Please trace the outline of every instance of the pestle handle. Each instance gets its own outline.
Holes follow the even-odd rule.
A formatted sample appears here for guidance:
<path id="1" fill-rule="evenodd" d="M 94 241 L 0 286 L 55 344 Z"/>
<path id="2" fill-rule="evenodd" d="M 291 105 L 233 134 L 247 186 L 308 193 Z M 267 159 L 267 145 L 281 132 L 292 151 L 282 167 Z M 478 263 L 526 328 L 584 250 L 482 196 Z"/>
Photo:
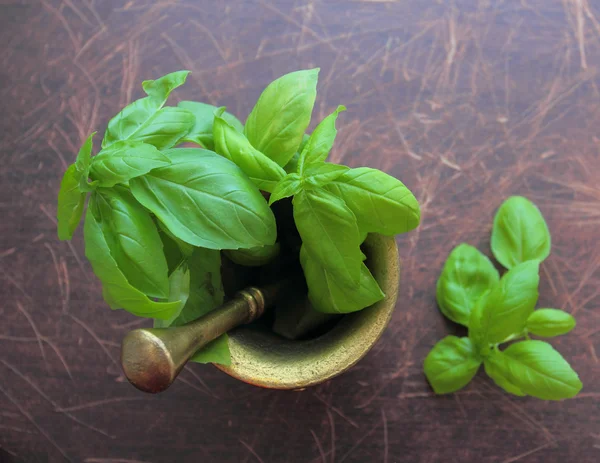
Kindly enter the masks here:
<path id="1" fill-rule="evenodd" d="M 154 393 L 166 390 L 172 383 L 188 361 L 197 351 L 221 335 L 240 325 L 249 323 L 261 317 L 265 309 L 274 303 L 276 296 L 282 285 L 278 284 L 264 289 L 250 287 L 237 293 L 234 297 L 219 308 L 185 325 L 165 328 L 144 328 L 131 331 L 123 339 L 121 353 L 121 364 L 127 379 L 137 388 L 145 392 Z"/>

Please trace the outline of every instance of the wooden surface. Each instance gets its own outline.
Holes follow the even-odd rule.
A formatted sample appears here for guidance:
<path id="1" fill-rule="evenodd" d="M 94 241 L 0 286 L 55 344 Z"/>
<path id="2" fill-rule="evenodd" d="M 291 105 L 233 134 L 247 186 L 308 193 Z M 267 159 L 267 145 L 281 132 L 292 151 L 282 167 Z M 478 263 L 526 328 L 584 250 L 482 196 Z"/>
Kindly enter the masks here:
<path id="1" fill-rule="evenodd" d="M 25 2 L 2 0 L 0 4 L 1 197 L 0 252 L 0 461 L 53 462 L 391 462 L 585 462 L 600 461 L 600 297 L 599 293 L 600 157 L 600 6 L 593 0 L 449 1 L 421 0 L 417 2 L 387 0 L 291 2 L 248 1 L 48 0 Z M 183 68 L 194 71 L 186 86 L 176 92 L 174 99 L 195 99 L 225 106 L 244 119 L 265 84 L 288 71 L 315 66 L 322 67 L 314 118 L 319 120 L 339 104 L 346 104 L 333 157 L 335 161 L 380 168 L 402 179 L 421 201 L 423 221 L 419 230 L 399 238 L 404 270 L 397 310 L 382 340 L 362 362 L 343 377 L 304 392 L 270 392 L 239 383 L 210 366 L 192 365 L 165 395 L 147 396 L 125 382 L 118 364 L 120 339 L 140 322 L 123 311 L 111 312 L 101 299 L 100 287 L 83 255 L 81 230 L 71 244 L 57 241 L 54 220 L 60 176 L 89 132 L 105 130 L 108 119 L 141 92 L 141 81 Z M 434 397 L 422 373 L 422 361 L 434 342 L 450 333 L 465 333 L 441 317 L 434 299 L 436 281 L 445 257 L 455 245 L 465 240 L 487 253 L 493 211 L 511 194 L 524 194 L 540 205 L 553 235 L 553 253 L 542 266 L 540 306 L 562 307 L 577 316 L 578 326 L 572 334 L 552 341 L 579 372 L 585 388 L 577 399 L 556 403 L 504 395 L 481 372 L 467 389 L 451 396 Z"/>

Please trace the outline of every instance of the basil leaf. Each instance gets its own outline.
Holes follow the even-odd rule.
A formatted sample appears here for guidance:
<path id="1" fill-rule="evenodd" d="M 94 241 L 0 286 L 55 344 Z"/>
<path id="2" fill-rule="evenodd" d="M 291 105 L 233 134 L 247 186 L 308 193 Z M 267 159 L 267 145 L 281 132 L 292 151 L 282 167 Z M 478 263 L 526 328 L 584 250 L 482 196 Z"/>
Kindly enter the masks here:
<path id="1" fill-rule="evenodd" d="M 93 195 L 86 214 L 84 227 L 85 253 L 92 266 L 95 274 L 103 284 L 103 295 L 106 301 L 113 309 L 122 308 L 135 315 L 142 317 L 169 319 L 180 307 L 180 301 L 170 302 L 155 302 L 151 300 L 144 294 L 131 285 L 112 256 L 100 226 L 97 222 L 92 211 L 95 207 L 95 198 Z"/>
<path id="2" fill-rule="evenodd" d="M 195 119 L 192 113 L 181 108 L 171 107 L 165 107 L 158 111 L 132 134 L 128 139 L 140 141 L 154 146 L 160 150 L 165 150 L 179 144 L 195 123 Z"/>
<path id="3" fill-rule="evenodd" d="M 187 258 L 192 255 L 195 248 L 191 245 L 179 239 L 172 234 L 168 229 L 160 220 L 156 220 L 158 227 L 160 232 L 166 235 L 174 244 L 179 250 L 181 256 Z"/>
<path id="4" fill-rule="evenodd" d="M 200 350 L 190 359 L 191 361 L 203 364 L 210 363 L 220 364 L 226 366 L 231 366 L 231 358 L 228 341 L 228 334 L 223 334 Z"/>
<path id="5" fill-rule="evenodd" d="M 169 295 L 168 268 L 162 247 L 162 243 L 156 227 L 149 213 L 138 203 L 127 189 L 122 186 L 110 189 L 100 189 L 95 193 L 96 217 L 112 256 L 130 284 L 143 293 L 150 297 L 167 299 Z"/>
<path id="6" fill-rule="evenodd" d="M 494 219 L 491 240 L 491 248 L 496 259 L 505 267 L 510 269 L 523 262 L 530 260 L 542 261 L 549 255 L 551 247 L 551 237 L 546 223 L 539 209 L 528 199 L 518 196 L 513 196 L 506 200 L 498 210 Z"/>
<path id="7" fill-rule="evenodd" d="M 181 312 L 186 304 L 190 293 L 190 272 L 186 263 L 182 262 L 169 276 L 169 301 L 180 301 L 179 308 L 168 320 L 154 320 L 154 328 L 162 328 L 171 326 L 176 319 L 180 316 Z"/>
<path id="8" fill-rule="evenodd" d="M 273 245 L 257 247 L 247 249 L 231 250 L 225 250 L 224 253 L 234 263 L 245 266 L 262 266 L 270 262 L 280 254 L 280 243 L 276 243 Z"/>
<path id="9" fill-rule="evenodd" d="M 155 327 L 180 326 L 199 318 L 222 305 L 224 298 L 224 292 L 221 277 L 221 257 L 218 251 L 201 248 L 194 248 L 192 255 L 171 276 L 170 280 L 179 280 L 175 287 L 171 284 L 171 292 L 178 292 L 178 286 L 183 296 L 187 290 L 189 295 L 182 309 L 166 322 L 155 320 Z M 218 363 L 230 366 L 231 361 L 228 344 L 228 336 L 224 334 L 197 352 L 191 360 L 200 363 Z M 179 269 L 185 269 L 183 273 L 176 275 Z"/>
<path id="10" fill-rule="evenodd" d="M 317 190 L 302 191 L 294 196 L 293 203 L 294 220 L 302 241 L 308 252 L 337 279 L 340 283 L 355 287 L 359 284 L 362 263 L 358 228 L 354 214 L 341 200 L 324 190 L 316 189 Z"/>
<path id="11" fill-rule="evenodd" d="M 529 261 L 518 265 L 508 271 L 490 291 L 487 296 L 477 303 L 472 313 L 469 325 L 469 335 L 478 345 L 487 350 L 486 345 L 502 342 L 512 334 L 523 332 L 528 318 L 533 311 L 538 298 L 539 270 L 539 263 L 535 261 Z"/>
<path id="12" fill-rule="evenodd" d="M 173 238 L 172 234 L 168 233 L 162 228 L 159 225 L 158 230 L 163 246 L 163 251 L 167 263 L 169 275 L 170 275 L 185 261 L 187 256 L 184 256 L 178 244 Z M 187 246 L 194 248 L 186 243 L 183 243 Z M 160 224 L 159 220 L 156 224 Z"/>
<path id="13" fill-rule="evenodd" d="M 293 173 L 289 174 L 280 181 L 276 185 L 271 194 L 269 200 L 269 205 L 271 205 L 275 202 L 287 197 L 292 196 L 300 192 L 302 188 L 301 180 L 298 174 Z"/>
<path id="14" fill-rule="evenodd" d="M 309 291 L 308 296 L 315 310 L 325 313 L 351 313 L 370 306 L 385 297 L 378 284 L 365 264 L 361 262 L 359 285 L 347 285 L 337 279 L 332 272 L 327 269 L 307 251 L 307 246 L 303 245 L 300 252 L 300 258 Z"/>
<path id="15" fill-rule="evenodd" d="M 444 394 L 454 392 L 466 386 L 471 380 L 477 372 L 482 361 L 477 352 L 475 347 L 469 338 L 459 338 L 455 336 L 447 336 L 436 344 L 429 353 L 424 362 L 424 371 L 428 380 L 436 394 Z"/>
<path id="16" fill-rule="evenodd" d="M 286 165 L 293 156 L 301 142 L 309 124 L 316 96 L 316 91 L 319 69 L 298 71 L 290 73 L 279 78 L 267 86 L 261 95 L 249 116 L 245 125 L 244 133 L 254 147 L 281 166 Z"/>
<path id="17" fill-rule="evenodd" d="M 526 326 L 528 331 L 535 335 L 545 337 L 551 337 L 565 334 L 572 330 L 576 324 L 575 318 L 568 313 L 557 309 L 546 308 L 536 310 L 528 317 Z"/>
<path id="18" fill-rule="evenodd" d="M 85 141 L 81 147 L 78 153 L 75 163 L 77 171 L 83 174 L 87 173 L 91 163 L 91 156 L 93 145 L 93 138 L 97 132 L 93 132 Z"/>
<path id="19" fill-rule="evenodd" d="M 303 150 L 310 137 L 308 134 L 304 134 L 302 141 L 296 153 L 292 157 L 288 163 L 284 166 L 284 170 L 288 173 L 296 173 L 298 170 L 298 163 L 301 151 Z"/>
<path id="20" fill-rule="evenodd" d="M 348 167 L 340 165 L 315 161 L 304 169 L 304 173 L 302 174 L 305 184 L 304 188 L 312 188 L 321 187 L 326 185 L 340 177 L 342 175 L 350 170 Z"/>
<path id="21" fill-rule="evenodd" d="M 185 135 L 195 122 L 193 114 L 179 108 L 170 108 L 157 116 L 172 90 L 183 85 L 190 71 L 179 71 L 167 75 L 155 80 L 144 81 L 142 85 L 145 91 L 149 96 L 135 101 L 127 106 L 109 121 L 106 133 L 102 142 L 102 148 L 106 148 L 117 141 L 131 139 L 143 141 L 163 149 Z"/>
<path id="22" fill-rule="evenodd" d="M 145 174 L 155 168 L 165 166 L 170 164 L 170 160 L 153 146 L 139 141 L 131 141 L 127 140 L 114 143 L 94 157 L 91 166 L 89 176 L 97 181 L 99 187 L 111 187 L 119 183 L 126 183 L 131 179 Z"/>
<path id="23" fill-rule="evenodd" d="M 384 235 L 391 236 L 409 231 L 417 227 L 420 220 L 420 209 L 416 198 L 404 184 L 395 178 L 378 170 L 367 168 L 355 168 L 348 171 L 327 185 L 325 189 L 342 199 L 355 215 L 358 221 L 361 231 L 379 233 Z"/>
<path id="24" fill-rule="evenodd" d="M 302 138 L 302 140 L 297 150 L 298 157 L 299 159 L 300 154 L 304 149 L 310 138 L 310 135 L 305 133 Z"/>
<path id="25" fill-rule="evenodd" d="M 81 176 L 79 186 L 80 192 L 87 192 L 92 191 L 97 187 L 97 182 L 88 183 L 89 172 L 92 159 L 93 138 L 97 132 L 93 132 L 86 140 L 80 149 L 75 163 L 76 169 Z"/>
<path id="26" fill-rule="evenodd" d="M 81 177 L 76 165 L 72 164 L 66 170 L 61 183 L 58 195 L 57 218 L 57 224 L 58 236 L 60 240 L 70 240 L 80 221 L 82 216 L 85 203 L 86 194 L 81 192 L 79 188 Z"/>
<path id="27" fill-rule="evenodd" d="M 298 169 L 299 154 L 297 151 L 292 157 L 288 163 L 284 166 L 284 169 L 287 174 L 296 173 Z"/>
<path id="28" fill-rule="evenodd" d="M 283 168 L 253 147 L 244 135 L 226 121 L 222 116 L 224 108 L 220 108 L 215 115 L 214 126 L 213 130 L 214 134 L 214 143 L 216 152 L 233 162 L 263 191 L 272 192 L 276 185 L 286 174 Z"/>
<path id="29" fill-rule="evenodd" d="M 517 386 L 525 393 L 534 397 L 547 400 L 559 400 L 574 397 L 582 389 L 582 384 L 577 374 L 563 357 L 546 342 L 534 340 L 529 340 L 513 344 L 501 353 L 504 360 L 503 366 L 505 367 L 504 373 L 510 382 Z"/>
<path id="30" fill-rule="evenodd" d="M 221 259 L 219 251 L 202 248 L 194 248 L 192 255 L 183 262 L 171 276 L 181 269 L 188 272 L 187 294 L 186 302 L 181 311 L 166 324 L 158 323 L 162 326 L 180 326 L 197 319 L 218 307 L 223 303 L 224 295 L 221 277 Z M 185 275 L 181 274 L 179 278 L 183 277 L 182 282 L 185 291 Z M 155 322 L 155 327 L 160 326 Z"/>
<path id="31" fill-rule="evenodd" d="M 464 243 L 456 247 L 450 254 L 445 264 L 437 284 L 436 297 L 441 311 L 448 319 L 468 327 L 471 312 L 476 303 L 485 291 L 492 288 L 499 280 L 499 274 L 489 259 L 475 248 Z"/>
<path id="32" fill-rule="evenodd" d="M 199 102 L 187 101 L 181 101 L 177 106 L 189 111 L 195 116 L 195 124 L 181 141 L 196 143 L 209 150 L 214 150 L 213 128 L 213 124 L 215 117 L 215 112 L 218 108 L 212 105 Z M 222 112 L 221 117 L 238 132 L 243 133 L 244 127 L 242 123 L 234 116 L 227 112 Z"/>
<path id="33" fill-rule="evenodd" d="M 495 349 L 490 352 L 490 354 L 484 361 L 484 365 L 486 373 L 494 382 L 498 386 L 505 391 L 517 396 L 526 396 L 526 394 L 517 386 L 511 382 L 506 376 L 507 369 L 505 363 L 505 359 L 503 353 Z"/>
<path id="34" fill-rule="evenodd" d="M 218 251 L 202 248 L 195 248 L 194 251 L 187 261 L 190 271 L 190 293 L 188 301 L 174 325 L 181 325 L 197 319 L 213 310 L 223 304 L 224 297 L 224 293 L 221 275 L 221 255 Z"/>
<path id="35" fill-rule="evenodd" d="M 142 86 L 143 89 L 147 95 L 156 101 L 165 103 L 170 93 L 176 88 L 184 84 L 190 72 L 191 71 L 183 70 L 170 73 L 155 80 L 149 80 L 143 81 Z"/>
<path id="36" fill-rule="evenodd" d="M 322 120 L 315 129 L 301 151 L 298 163 L 298 170 L 301 175 L 306 167 L 312 163 L 325 161 L 332 148 L 337 132 L 335 125 L 339 113 L 346 110 L 345 106 L 340 105 L 334 112 Z"/>
<path id="37" fill-rule="evenodd" d="M 190 244 L 211 249 L 230 249 L 245 248 L 274 244 L 276 237 L 276 226 L 273 214 L 260 192 L 235 164 L 213 152 L 201 149 L 187 148 L 167 150 L 164 154 L 171 159 L 172 164 L 154 170 L 144 176 L 130 180 L 131 191 L 138 201 L 158 217 L 176 237 Z"/>
<path id="38" fill-rule="evenodd" d="M 89 191 L 97 185 L 88 184 L 88 173 L 91 160 L 91 156 L 94 133 L 89 136 L 81 147 L 77 156 L 75 163 L 69 166 L 65 172 L 62 179 L 58 196 L 57 216 L 58 230 L 58 236 L 60 240 L 70 240 L 81 219 L 85 202 L 85 192 Z"/>

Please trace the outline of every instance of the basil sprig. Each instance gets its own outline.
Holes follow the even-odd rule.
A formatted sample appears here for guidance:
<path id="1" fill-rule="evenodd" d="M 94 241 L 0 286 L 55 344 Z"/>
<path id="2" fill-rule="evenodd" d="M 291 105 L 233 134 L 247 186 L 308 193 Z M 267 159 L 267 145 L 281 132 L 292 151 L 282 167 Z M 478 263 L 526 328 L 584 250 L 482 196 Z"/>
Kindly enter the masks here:
<path id="1" fill-rule="evenodd" d="M 467 385 L 483 363 L 489 377 L 503 390 L 517 396 L 531 396 L 547 400 L 558 400 L 573 397 L 582 389 L 582 383 L 567 361 L 547 342 L 531 339 L 531 335 L 550 337 L 565 334 L 575 327 L 575 320 L 569 313 L 555 309 L 535 309 L 538 297 L 539 263 L 548 256 L 550 248 L 550 235 L 546 224 L 538 208 L 526 198 L 512 197 L 505 201 L 496 214 L 492 235 L 492 252 L 499 262 L 509 269 L 501 278 L 489 259 L 475 248 L 462 243 L 452 251 L 444 267 L 437 286 L 437 301 L 443 314 L 454 321 L 468 327 L 468 337 L 448 336 L 434 346 L 424 361 L 424 371 L 435 392 L 439 394 L 454 392 Z M 501 344 L 512 343 L 505 349 L 500 349 Z"/>

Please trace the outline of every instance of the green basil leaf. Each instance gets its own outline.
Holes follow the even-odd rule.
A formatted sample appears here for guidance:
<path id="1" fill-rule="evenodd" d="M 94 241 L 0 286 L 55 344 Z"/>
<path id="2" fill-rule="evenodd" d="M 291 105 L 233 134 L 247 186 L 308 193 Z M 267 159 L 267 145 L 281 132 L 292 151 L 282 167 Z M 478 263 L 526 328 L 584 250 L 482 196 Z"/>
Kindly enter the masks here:
<path id="1" fill-rule="evenodd" d="M 174 325 L 182 325 L 197 319 L 222 305 L 224 298 L 224 293 L 221 275 L 221 256 L 219 251 L 202 248 L 195 248 L 193 254 L 186 260 L 190 270 L 190 293 L 188 301 Z"/>
<path id="2" fill-rule="evenodd" d="M 355 215 L 358 221 L 361 231 L 378 233 L 389 236 L 407 232 L 417 227 L 420 220 L 420 209 L 416 198 L 404 184 L 395 178 L 376 169 L 364 168 L 355 168 L 348 171 L 327 185 L 325 189 L 342 199 Z"/>
<path id="3" fill-rule="evenodd" d="M 551 247 L 551 237 L 546 223 L 539 209 L 528 199 L 518 196 L 513 196 L 506 200 L 501 206 L 495 215 L 491 239 L 491 248 L 496 259 L 505 267 L 510 269 L 523 262 L 530 260 L 542 261 L 549 255 Z"/>
<path id="4" fill-rule="evenodd" d="M 275 202 L 287 197 L 293 196 L 301 191 L 302 187 L 300 176 L 297 174 L 293 173 L 289 174 L 280 181 L 276 185 L 271 194 L 269 200 L 269 205 L 271 205 Z"/>
<path id="5" fill-rule="evenodd" d="M 486 373 L 494 382 L 498 386 L 505 391 L 517 396 L 526 396 L 526 394 L 517 386 L 508 379 L 506 375 L 507 370 L 503 353 L 495 349 L 493 349 L 484 361 L 484 365 Z"/>
<path id="6" fill-rule="evenodd" d="M 263 191 L 272 192 L 276 185 L 286 174 L 282 167 L 254 148 L 250 143 L 246 137 L 230 124 L 222 116 L 224 108 L 220 108 L 215 114 L 214 126 L 213 128 L 215 151 L 226 158 L 233 162 Z"/>
<path id="7" fill-rule="evenodd" d="M 565 334 L 572 330 L 576 324 L 575 318 L 568 313 L 561 310 L 549 308 L 535 310 L 527 320 L 527 330 L 534 335 L 545 337 L 551 337 Z"/>
<path id="8" fill-rule="evenodd" d="M 188 301 L 176 323 L 177 325 L 184 324 L 199 318 L 209 312 L 222 305 L 224 298 L 224 293 L 221 275 L 221 256 L 219 251 L 202 248 L 195 248 L 194 251 L 187 261 L 191 273 L 190 294 Z"/>
<path id="9" fill-rule="evenodd" d="M 492 288 L 499 280 L 499 273 L 488 258 L 475 248 L 464 243 L 456 247 L 449 255 L 437 284 L 436 297 L 441 311 L 448 319 L 468 327 L 471 312 L 476 303 L 485 291 Z"/>
<path id="10" fill-rule="evenodd" d="M 135 101 L 127 106 L 113 118 L 109 122 L 102 144 L 103 149 L 118 141 L 130 139 L 143 141 L 156 146 L 160 149 L 164 149 L 171 143 L 175 144 L 177 137 L 182 138 L 195 122 L 194 115 L 180 108 L 171 108 L 157 116 L 172 90 L 183 85 L 190 71 L 180 71 L 166 75 L 156 80 L 144 81 L 142 85 L 145 91 L 149 96 Z"/>
<path id="11" fill-rule="evenodd" d="M 322 187 L 330 183 L 351 169 L 349 167 L 330 163 L 315 161 L 304 169 L 304 173 L 302 174 L 304 182 L 304 188 L 308 189 L 313 188 Z"/>
<path id="12" fill-rule="evenodd" d="M 183 308 L 165 323 L 155 320 L 155 327 L 180 326 L 199 318 L 222 305 L 224 298 L 224 292 L 221 277 L 221 259 L 219 251 L 200 248 L 194 248 L 192 255 L 188 257 L 181 267 L 187 269 L 188 283 L 188 296 Z M 217 363 L 229 366 L 231 362 L 227 335 L 224 334 L 197 352 L 191 360 L 200 363 Z M 185 292 L 185 273 L 182 279 L 181 289 Z M 172 287 L 172 292 L 176 290 Z"/>
<path id="13" fill-rule="evenodd" d="M 80 188 L 81 192 L 86 192 L 90 191 L 96 187 L 96 183 L 88 184 L 89 171 L 92 159 L 91 157 L 93 145 L 93 138 L 97 132 L 93 132 L 86 140 L 80 149 L 75 163 L 76 169 L 81 176 L 80 183 Z"/>
<path id="14" fill-rule="evenodd" d="M 88 184 L 88 174 L 91 161 L 91 156 L 94 133 L 89 136 L 81 147 L 77 156 L 75 163 L 68 167 L 62 179 L 58 197 L 57 217 L 58 227 L 58 236 L 60 240 L 70 240 L 80 221 L 82 216 L 85 203 L 85 193 L 96 187 L 95 181 L 93 184 Z"/>
<path id="15" fill-rule="evenodd" d="M 90 177 L 97 182 L 98 186 L 103 187 L 111 187 L 119 183 L 126 183 L 131 179 L 145 174 L 155 168 L 161 167 L 170 164 L 170 160 L 155 147 L 151 145 L 138 141 L 133 141 L 127 140 L 114 143 L 94 157 L 89 172 Z"/>
<path id="16" fill-rule="evenodd" d="M 149 213 L 138 203 L 127 189 L 122 186 L 110 189 L 99 189 L 95 195 L 95 200 L 98 223 L 102 230 L 103 234 L 112 256 L 131 285 L 150 297 L 167 299 L 169 295 L 168 268 L 162 247 L 162 243 L 156 227 Z"/>
<path id="17" fill-rule="evenodd" d="M 574 397 L 582 389 L 582 384 L 577 374 L 563 357 L 548 343 L 535 340 L 529 340 L 513 344 L 501 353 L 504 359 L 505 374 L 509 381 L 518 387 L 525 393 L 534 397 L 547 400 L 559 400 Z"/>
<path id="18" fill-rule="evenodd" d="M 235 164 L 211 151 L 193 148 L 167 150 L 164 154 L 171 159 L 172 164 L 154 170 L 144 176 L 130 180 L 131 191 L 138 201 L 158 217 L 176 237 L 190 244 L 211 249 L 229 249 L 246 248 L 274 244 L 276 237 L 276 226 L 273 214 L 260 192 Z"/>
<path id="19" fill-rule="evenodd" d="M 80 221 L 82 216 L 85 203 L 86 194 L 81 192 L 79 188 L 81 177 L 80 171 L 78 172 L 76 164 L 72 164 L 67 169 L 63 177 L 58 195 L 57 218 L 57 222 L 58 236 L 60 240 L 70 240 Z"/>
<path id="20" fill-rule="evenodd" d="M 298 170 L 298 163 L 300 156 L 300 154 L 304 148 L 310 137 L 308 134 L 304 134 L 302 141 L 296 153 L 292 157 L 288 163 L 284 166 L 284 170 L 288 173 L 296 173 Z"/>
<path id="21" fill-rule="evenodd" d="M 316 96 L 316 91 L 319 69 L 298 71 L 290 73 L 279 78 L 267 86 L 248 117 L 244 131 L 248 139 L 254 147 L 281 166 L 286 165 L 293 156 L 301 142 L 309 124 Z"/>
<path id="22" fill-rule="evenodd" d="M 179 239 L 171 233 L 165 225 L 161 221 L 156 219 L 157 224 L 160 232 L 166 235 L 174 244 L 179 250 L 181 257 L 187 258 L 192 255 L 194 250 L 194 246 Z"/>
<path id="23" fill-rule="evenodd" d="M 481 299 L 481 303 L 477 303 L 472 313 L 469 325 L 469 336 L 486 351 L 486 345 L 502 342 L 512 334 L 523 332 L 528 318 L 533 311 L 538 298 L 539 270 L 539 263 L 535 261 L 530 261 L 520 264 L 508 271 L 490 291 L 486 297 Z"/>
<path id="24" fill-rule="evenodd" d="M 223 304 L 224 294 L 221 278 L 221 259 L 219 251 L 200 248 L 194 248 L 192 255 L 179 266 L 188 272 L 188 278 L 186 302 L 181 311 L 166 324 L 161 322 L 155 323 L 155 327 L 174 326 L 181 326 L 197 319 Z"/>
<path id="25" fill-rule="evenodd" d="M 213 127 L 215 116 L 215 112 L 218 108 L 212 105 L 199 102 L 187 101 L 181 101 L 177 106 L 189 111 L 195 116 L 195 124 L 181 141 L 196 143 L 209 150 L 214 150 Z M 227 112 L 222 112 L 221 117 L 238 132 L 243 133 L 244 127 L 242 123 L 234 116 Z"/>
<path id="26" fill-rule="evenodd" d="M 346 110 L 345 106 L 340 105 L 334 112 L 322 120 L 313 132 L 307 142 L 304 146 L 301 152 L 298 163 L 298 172 L 302 175 L 305 169 L 312 163 L 325 161 L 332 148 L 337 132 L 335 125 L 339 113 Z"/>
<path id="27" fill-rule="evenodd" d="M 170 93 L 176 88 L 182 86 L 185 82 L 190 72 L 191 71 L 183 70 L 170 73 L 155 80 L 147 80 L 142 82 L 142 87 L 146 94 L 153 99 L 164 104 L 166 101 Z"/>
<path id="28" fill-rule="evenodd" d="M 489 318 L 483 316 L 493 309 L 488 308 L 487 302 L 491 292 L 491 289 L 484 292 L 476 302 L 471 312 L 468 325 L 468 336 L 478 348 L 481 355 L 486 356 L 492 351 L 491 343 L 488 338 Z"/>
<path id="29" fill-rule="evenodd" d="M 378 284 L 365 264 L 361 262 L 359 285 L 347 285 L 337 279 L 332 272 L 327 269 L 307 251 L 307 247 L 303 245 L 300 252 L 300 259 L 308 287 L 308 296 L 315 310 L 325 313 L 351 313 L 368 307 L 385 297 Z"/>
<path id="30" fill-rule="evenodd" d="M 159 224 L 158 231 L 163 245 L 163 251 L 167 263 L 169 274 L 170 275 L 185 261 L 187 256 L 184 256 L 177 242 L 172 238 L 174 238 L 172 234 L 166 232 L 166 226 L 163 230 Z M 193 249 L 191 245 L 184 243 L 186 246 L 190 246 Z M 156 221 L 158 225 L 161 221 Z M 182 243 L 181 240 L 178 241 Z"/>
<path id="31" fill-rule="evenodd" d="M 155 302 L 151 300 L 144 294 L 131 285 L 112 256 L 100 226 L 97 222 L 92 210 L 96 208 L 94 195 L 92 198 L 86 214 L 84 226 L 85 253 L 92 266 L 94 272 L 103 284 L 103 295 L 106 301 L 113 309 L 122 308 L 135 315 L 142 317 L 169 319 L 180 307 L 181 301 L 167 302 Z"/>
<path id="32" fill-rule="evenodd" d="M 170 107 L 165 107 L 158 111 L 132 134 L 128 139 L 140 141 L 154 146 L 160 150 L 165 150 L 179 144 L 195 123 L 195 119 L 192 113 L 182 108 Z"/>
<path id="33" fill-rule="evenodd" d="M 287 174 L 296 173 L 298 169 L 299 154 L 297 151 L 292 157 L 288 163 L 284 166 L 284 169 Z"/>
<path id="34" fill-rule="evenodd" d="M 226 366 L 231 366 L 231 358 L 228 341 L 228 334 L 224 334 L 219 337 L 194 354 L 194 355 L 190 360 L 194 362 L 204 364 L 209 363 L 220 364 Z"/>
<path id="35" fill-rule="evenodd" d="M 190 293 L 190 272 L 186 262 L 181 262 L 179 266 L 169 275 L 169 301 L 180 301 L 179 309 L 167 320 L 162 320 L 158 319 L 154 320 L 154 328 L 163 328 L 171 326 L 176 319 L 180 316 L 181 312 L 186 304 Z"/>
<path id="36" fill-rule="evenodd" d="M 344 202 L 325 190 L 317 189 L 316 190 L 302 191 L 294 196 L 293 203 L 294 220 L 302 241 L 308 252 L 337 279 L 340 283 L 355 287 L 359 284 L 362 264 L 358 227 L 353 213 Z"/>
<path id="37" fill-rule="evenodd" d="M 224 252 L 227 257 L 233 262 L 240 265 L 253 267 L 262 266 L 270 262 L 280 254 L 280 243 L 275 243 L 274 245 L 235 250 L 225 250 Z"/>
<path id="38" fill-rule="evenodd" d="M 469 338 L 459 338 L 455 336 L 447 336 L 436 344 L 429 353 L 424 362 L 424 371 L 428 380 L 436 394 L 444 394 L 454 392 L 466 386 L 474 376 L 478 370 L 482 362 L 481 358 L 478 354 L 475 347 Z"/>

